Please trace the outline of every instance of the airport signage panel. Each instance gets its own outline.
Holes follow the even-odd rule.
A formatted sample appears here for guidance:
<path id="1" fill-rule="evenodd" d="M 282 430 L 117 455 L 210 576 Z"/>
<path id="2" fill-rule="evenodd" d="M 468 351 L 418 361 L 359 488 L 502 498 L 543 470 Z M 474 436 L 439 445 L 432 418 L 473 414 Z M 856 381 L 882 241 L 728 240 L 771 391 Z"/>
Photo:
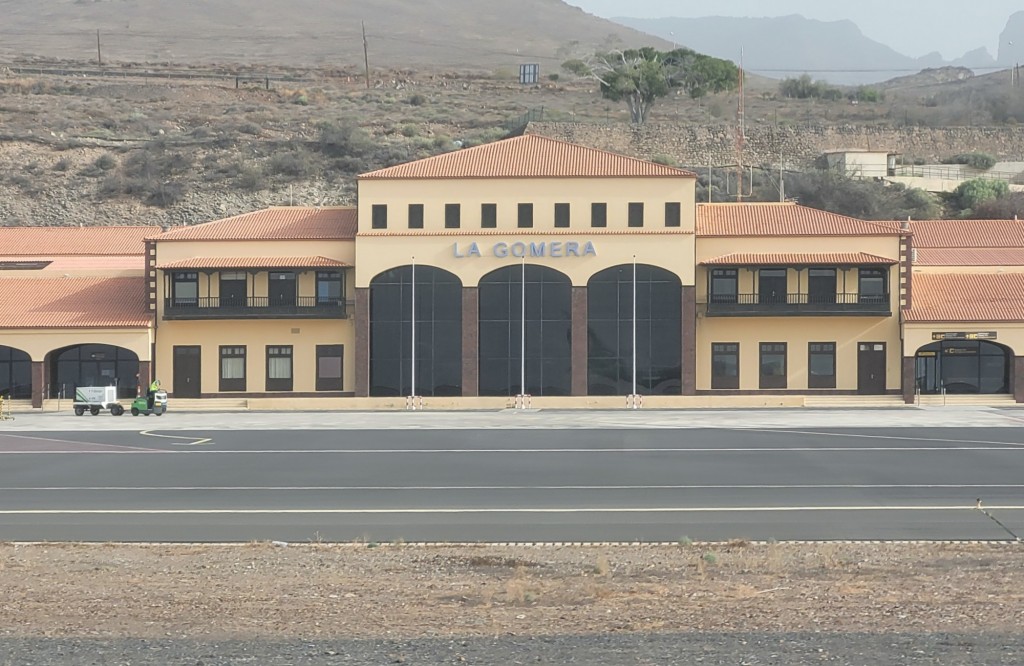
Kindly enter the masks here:
<path id="1" fill-rule="evenodd" d="M 507 258 L 567 258 L 597 256 L 596 247 L 592 241 L 548 241 L 528 242 L 518 241 L 516 242 L 497 242 L 490 244 L 477 242 L 453 244 L 453 257 L 458 258 L 488 257 Z"/>

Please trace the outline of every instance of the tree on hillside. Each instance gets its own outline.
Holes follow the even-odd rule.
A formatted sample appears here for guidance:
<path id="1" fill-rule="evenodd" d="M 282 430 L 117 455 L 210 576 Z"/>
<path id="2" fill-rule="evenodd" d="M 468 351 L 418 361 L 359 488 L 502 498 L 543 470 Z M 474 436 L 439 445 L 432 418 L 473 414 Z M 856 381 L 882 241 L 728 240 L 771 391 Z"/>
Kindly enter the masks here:
<path id="1" fill-rule="evenodd" d="M 958 211 L 960 217 L 972 217 L 974 209 L 984 203 L 1000 199 L 1008 194 L 1009 190 L 1008 183 L 1004 181 L 978 178 L 962 182 L 949 196 L 949 204 Z"/>
<path id="2" fill-rule="evenodd" d="M 625 101 L 630 112 L 632 123 L 643 124 L 656 100 L 669 94 L 672 89 L 680 89 L 695 100 L 708 94 L 730 90 L 738 84 L 738 69 L 734 63 L 681 48 L 662 53 L 651 47 L 645 48 L 600 52 L 584 59 L 571 59 L 562 64 L 564 69 L 578 76 L 595 80 L 600 83 L 602 96 L 613 101 Z"/>

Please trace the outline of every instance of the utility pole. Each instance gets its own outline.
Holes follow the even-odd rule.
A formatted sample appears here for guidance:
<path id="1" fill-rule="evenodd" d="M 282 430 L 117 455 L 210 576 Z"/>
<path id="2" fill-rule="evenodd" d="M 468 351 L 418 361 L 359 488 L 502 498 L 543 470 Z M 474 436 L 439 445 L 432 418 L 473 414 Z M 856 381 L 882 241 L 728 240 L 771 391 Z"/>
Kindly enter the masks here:
<path id="1" fill-rule="evenodd" d="M 738 71 L 738 95 L 737 118 L 736 154 L 737 160 L 737 202 L 742 202 L 743 198 L 743 154 L 745 146 L 745 110 L 744 87 L 743 50 L 741 47 L 740 61 Z"/>
<path id="2" fill-rule="evenodd" d="M 98 62 L 98 66 L 102 67 L 103 63 L 102 59 L 101 46 L 100 30 L 97 28 L 96 34 L 97 56 Z"/>
<path id="3" fill-rule="evenodd" d="M 370 75 L 368 55 L 368 47 L 365 26 L 365 22 L 361 22 L 362 34 L 362 42 L 364 54 L 365 79 L 366 83 L 366 89 L 369 90 L 371 86 L 370 81 Z"/>

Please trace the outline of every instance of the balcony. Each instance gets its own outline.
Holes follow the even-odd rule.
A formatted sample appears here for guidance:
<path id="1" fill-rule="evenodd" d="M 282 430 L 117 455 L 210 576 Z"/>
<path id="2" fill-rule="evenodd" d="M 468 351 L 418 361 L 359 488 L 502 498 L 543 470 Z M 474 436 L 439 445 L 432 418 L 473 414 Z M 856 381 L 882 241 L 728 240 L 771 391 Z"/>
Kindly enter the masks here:
<path id="1" fill-rule="evenodd" d="M 869 294 L 847 293 L 826 294 L 788 293 L 784 295 L 739 294 L 712 294 L 706 303 L 708 316 L 892 316 L 889 294 Z"/>
<path id="2" fill-rule="evenodd" d="M 218 297 L 203 297 L 187 299 L 165 297 L 163 319 L 168 320 L 228 319 L 342 319 L 350 317 L 349 302 L 337 299 L 322 299 L 315 297 L 296 297 L 294 301 L 274 302 L 268 297 L 249 297 L 242 299 L 222 299 Z"/>

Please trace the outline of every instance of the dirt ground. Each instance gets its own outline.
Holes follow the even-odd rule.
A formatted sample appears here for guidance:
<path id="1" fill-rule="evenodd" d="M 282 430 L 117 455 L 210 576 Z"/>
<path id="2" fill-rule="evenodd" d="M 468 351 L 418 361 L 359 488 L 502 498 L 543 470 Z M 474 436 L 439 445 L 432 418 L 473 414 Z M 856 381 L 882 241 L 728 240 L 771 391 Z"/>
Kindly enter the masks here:
<path id="1" fill-rule="evenodd" d="M 697 632 L 954 632 L 1013 635 L 1024 625 L 1024 546 L 1017 544 L 681 544 L 670 546 L 486 546 L 450 547 L 362 544 L 253 544 L 233 546 L 0 544 L 0 639 L 46 638 L 147 639 L 410 639 L 451 637 L 556 636 L 628 633 L 649 635 L 683 630 Z"/>

